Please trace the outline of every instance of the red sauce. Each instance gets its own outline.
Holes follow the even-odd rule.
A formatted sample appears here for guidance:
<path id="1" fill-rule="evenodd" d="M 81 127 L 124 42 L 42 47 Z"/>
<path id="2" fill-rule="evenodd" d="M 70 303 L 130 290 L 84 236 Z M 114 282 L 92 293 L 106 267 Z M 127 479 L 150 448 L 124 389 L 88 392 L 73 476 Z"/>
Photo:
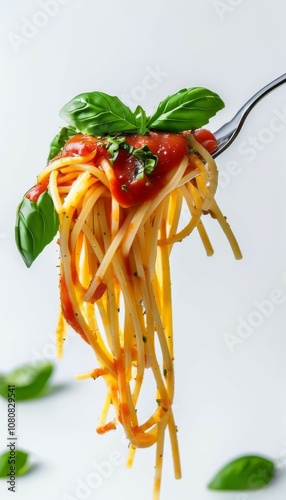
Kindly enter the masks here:
<path id="1" fill-rule="evenodd" d="M 159 191 L 165 186 L 170 178 L 171 172 L 179 166 L 184 157 L 188 155 L 189 146 L 186 138 L 181 134 L 169 134 L 165 133 L 149 132 L 148 135 L 130 135 L 126 136 L 126 142 L 131 145 L 136 149 L 142 148 L 143 146 L 147 145 L 151 152 L 158 157 L 158 162 L 153 171 L 149 174 L 144 174 L 142 179 L 136 179 L 136 173 L 142 162 L 138 158 L 122 149 L 120 151 L 113 165 L 114 178 L 109 185 L 113 196 L 122 206 L 127 207 L 134 205 L 143 203 L 154 198 Z"/>
<path id="2" fill-rule="evenodd" d="M 205 147 L 206 150 L 210 153 L 214 152 L 218 146 L 217 141 L 214 135 L 209 130 L 205 129 L 198 129 L 193 132 L 193 135 L 196 140 Z"/>
<path id="3" fill-rule="evenodd" d="M 125 136 L 127 143 L 137 149 L 147 146 L 152 153 L 159 159 L 156 166 L 151 173 L 145 173 L 138 179 L 138 171 L 142 169 L 142 160 L 125 150 L 120 148 L 108 176 L 112 195 L 124 208 L 140 204 L 153 199 L 168 182 L 173 173 L 185 157 L 189 156 L 189 146 L 187 134 L 183 133 L 177 134 L 149 131 L 146 135 L 132 134 Z M 61 156 L 86 156 L 96 151 L 95 157 L 90 163 L 99 167 L 102 158 L 110 159 L 110 154 L 101 142 L 105 140 L 86 134 L 76 134 L 70 138 L 62 149 Z M 206 129 L 194 130 L 194 137 L 210 151 L 215 149 L 217 144 L 214 135 Z M 34 200 L 45 188 L 41 186 L 36 186 L 36 192 L 26 196 Z M 189 162 L 186 171 L 194 168 Z"/>
<path id="4" fill-rule="evenodd" d="M 69 295 L 67 287 L 65 280 L 63 276 L 61 276 L 60 281 L 60 293 L 61 307 L 63 315 L 68 324 L 78 333 L 79 333 L 84 340 L 89 343 L 83 331 L 76 318 L 72 304 Z"/>
<path id="5" fill-rule="evenodd" d="M 102 426 L 100 426 L 96 428 L 96 432 L 101 435 L 106 433 L 107 432 L 112 430 L 116 430 L 116 426 L 114 422 L 110 422 Z"/>
<path id="6" fill-rule="evenodd" d="M 93 295 L 89 301 L 89 302 L 93 303 L 98 300 L 100 299 L 107 289 L 107 285 L 105 283 L 101 282 L 96 289 L 95 293 Z"/>
<path id="7" fill-rule="evenodd" d="M 182 134 L 173 134 L 154 132 L 150 132 L 146 135 L 142 135 L 134 134 L 126 135 L 126 142 L 137 149 L 147 145 L 151 152 L 158 157 L 158 162 L 153 171 L 149 174 L 144 174 L 142 178 L 137 178 L 138 169 L 142 166 L 141 160 L 132 154 L 123 149 L 119 149 L 118 155 L 112 166 L 112 174 L 110 180 L 110 187 L 112 195 L 124 208 L 143 203 L 154 198 L 159 191 L 164 187 L 170 178 L 172 171 L 178 167 L 185 156 L 188 156 L 189 145 L 186 137 Z M 76 134 L 70 139 L 66 143 L 62 151 L 61 156 L 66 156 L 89 155 L 91 152 L 96 151 L 96 155 L 90 163 L 99 166 L 102 158 L 110 158 L 110 154 L 104 146 L 98 142 L 101 140 L 90 135 Z"/>
<path id="8" fill-rule="evenodd" d="M 158 157 L 158 163 L 150 174 L 145 174 L 139 179 L 135 176 L 142 164 L 140 159 L 121 148 L 117 157 L 113 164 L 110 185 L 112 196 L 124 207 L 128 207 L 146 202 L 154 198 L 157 194 L 167 183 L 172 173 L 180 164 L 183 159 L 189 152 L 187 133 L 177 134 L 149 131 L 147 135 L 130 134 L 126 136 L 126 142 L 137 149 L 147 145 L 151 152 Z M 102 139 L 86 134 L 79 133 L 74 135 L 67 141 L 60 154 L 61 157 L 74 156 L 86 156 L 95 151 L 96 155 L 90 163 L 99 167 L 102 158 L 110 159 L 110 154 L 102 143 Z M 193 132 L 194 137 L 211 153 L 217 148 L 217 142 L 215 136 L 208 130 L 200 129 Z M 31 201 L 36 202 L 41 194 L 48 188 L 48 180 L 32 187 L 25 196 Z M 186 171 L 194 168 L 190 163 Z"/>
<path id="9" fill-rule="evenodd" d="M 63 148 L 60 155 L 61 157 L 74 156 L 86 156 L 90 154 L 97 149 L 97 145 L 98 139 L 90 135 L 76 134 L 70 138 L 66 143 Z"/>
<path id="10" fill-rule="evenodd" d="M 90 163 L 96 165 L 99 163 L 100 159 L 104 157 L 109 159 L 110 155 L 104 146 L 99 143 L 100 139 L 91 135 L 85 134 L 74 134 L 66 143 L 62 150 L 60 155 L 61 157 L 74 156 L 87 156 L 96 150 L 96 154 L 94 158 Z"/>
<path id="11" fill-rule="evenodd" d="M 40 195 L 46 191 L 48 186 L 48 178 L 46 181 L 39 183 L 34 186 L 26 193 L 25 197 L 31 201 L 33 202 L 37 202 Z"/>

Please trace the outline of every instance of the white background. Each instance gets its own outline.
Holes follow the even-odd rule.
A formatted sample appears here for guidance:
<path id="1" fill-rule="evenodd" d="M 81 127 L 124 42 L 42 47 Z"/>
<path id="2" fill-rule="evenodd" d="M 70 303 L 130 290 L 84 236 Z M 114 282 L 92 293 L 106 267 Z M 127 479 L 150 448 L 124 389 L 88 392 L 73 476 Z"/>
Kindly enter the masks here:
<path id="1" fill-rule="evenodd" d="M 62 361 L 55 360 L 54 335 L 58 304 L 56 244 L 50 245 L 28 271 L 25 267 L 14 244 L 15 210 L 23 195 L 35 182 L 36 176 L 44 167 L 50 141 L 62 124 L 57 112 L 64 104 L 79 92 L 98 90 L 120 96 L 130 106 L 140 103 L 149 114 L 160 100 L 184 87 L 205 86 L 220 94 L 227 106 L 208 125 L 214 131 L 232 116 L 253 93 L 285 71 L 285 2 L 281 0 L 192 0 L 162 1 L 110 0 L 106 2 L 81 0 L 6 1 L 1 10 L 1 67 L 0 92 L 1 160 L 0 211 L 1 340 L 0 369 L 5 372 L 23 363 L 45 358 L 56 363 L 53 393 L 39 400 L 18 404 L 17 429 L 19 447 L 31 452 L 34 468 L 30 474 L 18 480 L 16 497 L 20 500 L 63 500 L 94 499 L 151 500 L 154 450 L 139 450 L 132 470 L 125 469 L 126 446 L 121 429 L 100 437 L 94 431 L 105 392 L 102 381 L 74 382 L 75 373 L 94 368 L 94 359 L 87 346 L 72 332 Z M 279 474 L 275 482 L 263 491 L 248 493 L 213 493 L 206 488 L 207 483 L 221 465 L 241 454 L 261 454 L 277 461 L 280 469 L 286 458 L 286 365 L 285 361 L 286 269 L 286 169 L 284 152 L 286 135 L 286 85 L 272 93 L 256 107 L 232 147 L 217 159 L 221 177 L 217 199 L 240 243 L 244 259 L 236 262 L 216 221 L 206 219 L 205 223 L 215 249 L 215 255 L 208 259 L 196 233 L 175 247 L 172 257 L 172 275 L 174 306 L 176 386 L 175 416 L 179 431 L 183 477 L 181 481 L 174 481 L 169 443 L 166 447 L 161 500 L 257 500 L 283 500 L 286 494 L 286 472 Z M 6 401 L 0 400 L 0 452 L 6 448 Z M 4 480 L 0 484 L 1 499 L 11 498 Z"/>

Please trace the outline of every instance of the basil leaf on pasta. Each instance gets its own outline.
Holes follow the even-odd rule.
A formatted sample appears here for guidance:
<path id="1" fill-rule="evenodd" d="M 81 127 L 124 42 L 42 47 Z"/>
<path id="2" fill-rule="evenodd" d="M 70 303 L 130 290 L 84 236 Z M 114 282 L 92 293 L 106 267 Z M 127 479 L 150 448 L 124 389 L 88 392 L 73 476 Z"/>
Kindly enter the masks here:
<path id="1" fill-rule="evenodd" d="M 75 127 L 81 132 L 99 136 L 109 135 L 119 133 L 129 133 L 136 132 L 138 129 L 135 115 L 118 97 L 110 95 L 97 91 L 80 94 L 67 103 L 60 111 L 60 115 L 66 122 Z"/>
<path id="2" fill-rule="evenodd" d="M 199 128 L 208 123 L 210 118 L 223 108 L 224 104 L 220 97 L 215 93 L 203 87 L 193 87 L 195 88 L 183 89 L 175 94 L 168 97 L 161 102 L 155 112 L 147 121 L 147 128 L 177 133 L 188 130 Z"/>
<path id="3" fill-rule="evenodd" d="M 47 190 L 39 196 L 37 202 L 30 201 L 28 198 L 24 197 L 18 208 L 16 220 L 15 234 L 15 238 L 18 249 L 27 267 L 30 267 L 34 261 L 46 246 L 52 241 L 58 230 L 59 224 L 59 219 L 54 207 L 53 201 Z"/>
<path id="4" fill-rule="evenodd" d="M 147 130 L 146 123 L 147 125 L 147 120 L 146 113 L 143 108 L 139 105 L 138 105 L 134 112 L 134 114 L 138 131 L 138 133 L 143 135 L 146 134 Z"/>

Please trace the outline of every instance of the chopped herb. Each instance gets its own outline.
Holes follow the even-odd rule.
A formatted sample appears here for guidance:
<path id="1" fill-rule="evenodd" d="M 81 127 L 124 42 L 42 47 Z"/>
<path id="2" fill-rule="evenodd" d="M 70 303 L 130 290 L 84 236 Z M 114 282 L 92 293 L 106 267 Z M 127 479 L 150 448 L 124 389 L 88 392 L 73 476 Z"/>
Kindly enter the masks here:
<path id="1" fill-rule="evenodd" d="M 146 145 L 141 148 L 132 150 L 132 154 L 141 160 L 136 173 L 135 174 L 136 180 L 142 179 L 144 176 L 144 174 L 149 174 L 153 171 L 156 166 L 158 162 L 158 157 L 154 154 L 152 152 L 147 145 Z"/>
<path id="2" fill-rule="evenodd" d="M 110 153 L 111 161 L 115 161 L 118 155 L 120 147 L 129 150 L 129 146 L 126 142 L 126 140 L 124 136 L 117 136 L 113 137 L 111 136 L 107 136 L 106 139 L 107 139 L 109 144 L 106 147 L 109 153 Z"/>

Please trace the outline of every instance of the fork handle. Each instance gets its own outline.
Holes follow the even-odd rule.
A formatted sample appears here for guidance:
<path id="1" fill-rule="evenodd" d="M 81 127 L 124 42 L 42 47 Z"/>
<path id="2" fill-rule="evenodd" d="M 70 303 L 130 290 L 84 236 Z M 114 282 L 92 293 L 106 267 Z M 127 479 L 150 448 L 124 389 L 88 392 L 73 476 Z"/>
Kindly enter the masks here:
<path id="1" fill-rule="evenodd" d="M 232 119 L 216 131 L 214 134 L 218 143 L 218 146 L 215 152 L 212 153 L 212 156 L 215 157 L 222 153 L 233 141 L 239 133 L 248 115 L 253 108 L 260 100 L 262 98 L 270 92 L 282 84 L 286 82 L 286 73 L 285 73 L 274 80 L 260 90 L 247 101 L 235 115 Z"/>

